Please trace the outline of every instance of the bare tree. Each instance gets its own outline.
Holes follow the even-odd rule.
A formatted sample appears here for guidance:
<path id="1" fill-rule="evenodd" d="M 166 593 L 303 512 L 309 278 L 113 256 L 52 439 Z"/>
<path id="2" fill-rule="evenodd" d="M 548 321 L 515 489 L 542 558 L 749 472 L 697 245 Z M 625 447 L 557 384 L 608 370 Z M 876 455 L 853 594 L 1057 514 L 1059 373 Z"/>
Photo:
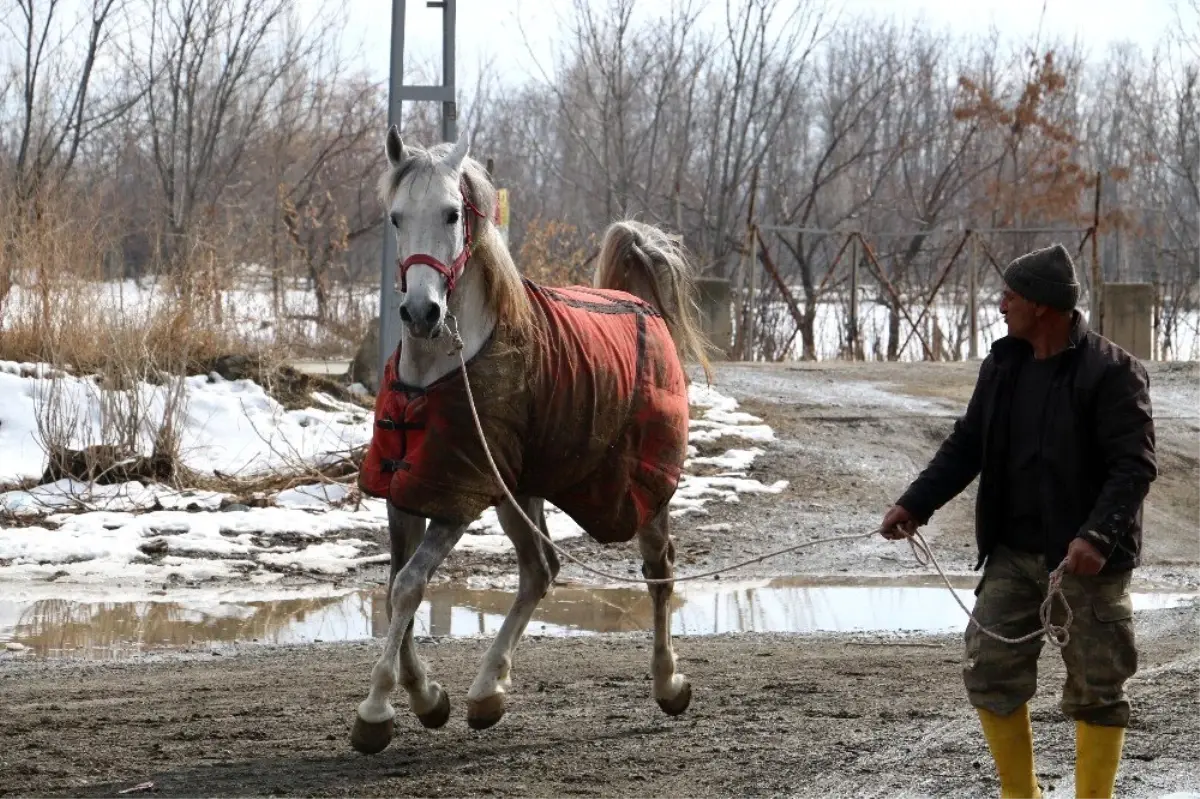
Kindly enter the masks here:
<path id="1" fill-rule="evenodd" d="M 285 75 L 311 53 L 322 32 L 319 27 L 300 29 L 289 14 L 290 4 L 284 0 L 148 0 L 148 28 L 138 28 L 137 38 L 149 37 L 144 49 L 131 41 L 131 51 L 138 53 L 137 72 L 146 100 L 143 107 L 148 144 L 155 169 L 166 237 L 161 243 L 165 261 L 181 268 L 186 259 L 188 240 L 199 215 L 211 215 L 238 181 L 248 148 L 273 113 L 272 102 L 277 99 L 276 87 Z"/>
<path id="2" fill-rule="evenodd" d="M 825 286 L 820 285 L 814 266 L 820 254 L 830 265 L 838 253 L 838 240 L 809 232 L 813 229 L 836 229 L 861 218 L 894 168 L 906 143 L 902 133 L 905 113 L 892 98 L 902 71 L 899 32 L 892 26 L 846 24 L 829 42 L 817 71 L 819 86 L 809 102 L 785 122 L 770 157 L 779 164 L 768 171 L 778 176 L 769 186 L 766 207 L 774 212 L 782 226 L 795 229 L 777 232 L 777 240 L 795 263 L 804 297 L 799 328 L 803 359 L 816 359 L 815 318 Z"/>
<path id="3" fill-rule="evenodd" d="M 20 96 L 15 147 L 14 186 L 20 205 L 36 209 L 38 205 L 29 203 L 45 186 L 57 184 L 69 173 L 87 139 L 129 109 L 136 97 L 123 93 L 120 86 L 109 85 L 97 99 L 95 81 L 98 59 L 110 48 L 112 29 L 124 19 L 126 0 L 92 0 L 86 12 L 74 20 L 64 20 L 60 0 L 50 0 L 43 4 L 28 0 L 15 0 L 15 10 L 3 19 L 3 28 L 12 39 L 20 62 L 15 71 Z"/>
<path id="4" fill-rule="evenodd" d="M 707 210 L 701 243 L 715 262 L 737 246 L 740 238 L 733 230 L 749 199 L 741 187 L 746 186 L 753 171 L 759 167 L 783 123 L 795 112 L 808 77 L 812 55 L 825 35 L 824 18 L 811 2 L 794 3 L 790 13 L 783 15 L 779 0 L 755 0 L 741 6 L 735 13 L 732 1 L 726 4 L 727 59 L 713 63 L 722 73 L 708 76 L 712 93 L 708 98 L 709 119 L 703 124 L 711 136 L 702 158 L 709 164 L 701 206 Z"/>
<path id="5" fill-rule="evenodd" d="M 346 266 L 341 260 L 356 240 L 378 228 L 380 213 L 372 190 L 379 170 L 377 110 L 381 104 L 380 87 L 363 80 L 347 84 L 333 80 L 317 84 L 298 98 L 305 112 L 295 128 L 283 130 L 277 153 L 287 161 L 279 187 L 282 223 L 293 246 L 300 256 L 316 299 L 316 321 L 325 324 L 331 321 L 329 314 L 334 265 Z"/>

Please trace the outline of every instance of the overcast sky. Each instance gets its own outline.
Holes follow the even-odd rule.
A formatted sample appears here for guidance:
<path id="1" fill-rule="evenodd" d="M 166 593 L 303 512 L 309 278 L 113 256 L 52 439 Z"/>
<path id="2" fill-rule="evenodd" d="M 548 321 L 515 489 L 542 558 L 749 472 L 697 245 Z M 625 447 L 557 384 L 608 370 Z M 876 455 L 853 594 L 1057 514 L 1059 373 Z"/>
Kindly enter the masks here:
<path id="1" fill-rule="evenodd" d="M 1129 40 L 1149 52 L 1175 18 L 1175 0 L 831 0 L 828 7 L 835 12 L 897 17 L 902 20 L 924 18 L 933 28 L 968 34 L 984 34 L 993 25 L 1006 37 L 1030 39 L 1036 34 L 1045 4 L 1044 33 L 1079 38 L 1094 55 L 1100 56 L 1112 43 Z M 556 38 L 570 10 L 571 0 L 457 0 L 457 74 L 459 86 L 469 84 L 480 65 L 489 62 L 505 83 L 539 76 L 537 63 L 550 70 L 554 59 Z M 380 77 L 387 77 L 391 0 L 338 0 L 338 9 L 344 9 L 348 22 L 347 39 L 361 46 L 369 68 Z M 406 16 L 406 65 L 429 59 L 441 66 L 441 10 L 426 8 L 425 0 L 408 0 Z M 713 24 L 723 24 L 725 0 L 710 0 L 702 19 Z M 325 0 L 300 0 L 308 8 Z M 654 2 L 641 2 L 638 7 L 650 9 Z M 593 0 L 598 7 L 606 6 L 605 0 Z M 527 38 L 533 51 L 523 42 Z"/>

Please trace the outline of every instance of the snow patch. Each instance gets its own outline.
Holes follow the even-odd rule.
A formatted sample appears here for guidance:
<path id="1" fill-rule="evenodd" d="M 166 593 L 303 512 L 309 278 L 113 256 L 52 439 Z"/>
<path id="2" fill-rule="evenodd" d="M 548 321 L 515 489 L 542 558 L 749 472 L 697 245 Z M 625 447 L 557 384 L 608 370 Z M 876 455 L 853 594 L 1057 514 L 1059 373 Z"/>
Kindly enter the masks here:
<path id="1" fill-rule="evenodd" d="M 137 481 L 118 484 L 90 484 L 68 478 L 27 489 L 0 493 L 0 512 L 7 512 L 17 516 L 41 515 L 58 510 L 101 510 L 124 511 L 149 510 L 158 508 L 173 510 L 213 510 L 219 508 L 229 496 L 218 492 L 201 490 L 179 490 L 159 484 L 145 485 Z"/>
<path id="2" fill-rule="evenodd" d="M 230 580 L 260 591 L 293 574 L 344 575 L 366 565 L 388 562 L 386 503 L 361 496 L 346 484 L 313 482 L 254 498 L 255 507 L 234 504 L 233 495 L 134 482 L 100 486 L 67 479 L 31 488 L 0 493 L 0 511 L 19 519 L 21 526 L 0 529 L 0 587 L 29 593 L 35 586 L 58 593 L 90 587 L 129 590 L 135 586 L 187 587 L 193 591 L 207 583 Z M 183 431 L 185 466 L 198 472 L 247 475 L 331 462 L 370 440 L 373 424 L 369 411 L 314 391 L 313 407 L 287 412 L 251 380 L 226 380 L 214 375 L 183 378 L 187 406 Z M 757 417 L 739 411 L 737 401 L 708 386 L 692 386 L 688 390 L 694 416 L 685 470 L 670 508 L 672 515 L 703 514 L 708 502 L 738 502 L 742 494 L 779 493 L 788 483 L 763 484 L 747 475 L 763 448 L 731 448 L 720 455 L 701 455 L 694 443 L 726 437 L 755 441 L 772 440 L 774 432 Z M 33 398 L 50 378 L 61 382 L 54 389 L 78 404 L 80 418 L 98 426 L 100 388 L 92 379 L 53 374 L 39 364 L 0 363 L 0 445 L 5 453 L 0 479 L 36 479 L 45 470 L 45 456 L 35 436 L 37 425 Z M 513 548 L 491 507 L 470 525 L 457 550 L 500 554 Z M 583 530 L 564 512 L 547 502 L 545 520 L 553 541 L 582 536 Z M 86 446 L 99 428 L 83 425 L 73 446 Z M 143 384 L 147 405 L 163 387 Z M 702 466 L 714 474 L 699 476 L 685 471 Z"/>
<path id="3" fill-rule="evenodd" d="M 279 492 L 275 497 L 275 505 L 279 507 L 305 509 L 326 509 L 345 500 L 349 495 L 349 487 L 343 484 L 331 483 L 319 483 L 302 485 Z"/>
<path id="4" fill-rule="evenodd" d="M 249 477 L 302 466 L 326 465 L 369 441 L 374 427 L 371 411 L 314 391 L 311 398 L 321 406 L 287 411 L 253 380 L 226 380 L 215 374 L 178 377 L 164 386 L 141 382 L 130 392 L 117 392 L 101 387 L 93 377 L 55 374 L 39 365 L 0 362 L 0 467 L 0 485 L 36 480 L 44 474 L 48 459 L 39 435 L 38 416 L 52 403 L 66 421 L 67 440 L 60 443 L 77 450 L 101 441 L 102 408 L 132 402 L 145 416 L 138 454 L 150 456 L 155 431 L 162 426 L 173 391 L 181 394 L 183 402 L 180 453 L 181 465 L 198 473 Z"/>

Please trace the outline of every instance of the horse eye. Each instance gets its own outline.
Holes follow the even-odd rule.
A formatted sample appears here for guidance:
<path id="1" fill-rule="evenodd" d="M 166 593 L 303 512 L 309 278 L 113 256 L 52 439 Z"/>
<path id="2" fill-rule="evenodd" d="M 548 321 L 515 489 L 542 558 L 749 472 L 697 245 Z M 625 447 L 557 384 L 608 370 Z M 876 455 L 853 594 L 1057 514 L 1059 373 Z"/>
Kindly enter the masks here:
<path id="1" fill-rule="evenodd" d="M 389 216 L 390 223 L 394 228 L 399 228 L 400 224 L 400 216 L 398 212 L 392 212 Z"/>
<path id="2" fill-rule="evenodd" d="M 458 209 L 453 209 L 446 212 L 446 225 L 452 225 L 458 222 L 460 214 Z"/>

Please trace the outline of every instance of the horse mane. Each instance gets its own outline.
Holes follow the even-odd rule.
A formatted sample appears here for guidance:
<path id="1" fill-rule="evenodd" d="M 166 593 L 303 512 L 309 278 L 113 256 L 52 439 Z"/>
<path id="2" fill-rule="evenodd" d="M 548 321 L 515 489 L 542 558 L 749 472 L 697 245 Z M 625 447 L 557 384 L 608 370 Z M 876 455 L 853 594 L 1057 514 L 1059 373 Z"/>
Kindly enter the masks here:
<path id="1" fill-rule="evenodd" d="M 497 321 L 522 339 L 534 329 L 533 308 L 526 293 L 521 275 L 494 222 L 497 206 L 497 191 L 483 165 L 468 155 L 462 164 L 462 188 L 467 200 L 481 212 L 482 218 L 464 208 L 464 219 L 470 218 L 473 239 L 472 250 L 468 266 L 480 269 L 485 281 L 485 294 L 496 315 Z M 405 143 L 404 157 L 397 166 L 390 163 L 377 182 L 380 202 L 387 208 L 404 180 L 414 173 L 433 170 L 435 164 L 453 149 L 453 143 L 440 143 L 427 148 Z"/>

